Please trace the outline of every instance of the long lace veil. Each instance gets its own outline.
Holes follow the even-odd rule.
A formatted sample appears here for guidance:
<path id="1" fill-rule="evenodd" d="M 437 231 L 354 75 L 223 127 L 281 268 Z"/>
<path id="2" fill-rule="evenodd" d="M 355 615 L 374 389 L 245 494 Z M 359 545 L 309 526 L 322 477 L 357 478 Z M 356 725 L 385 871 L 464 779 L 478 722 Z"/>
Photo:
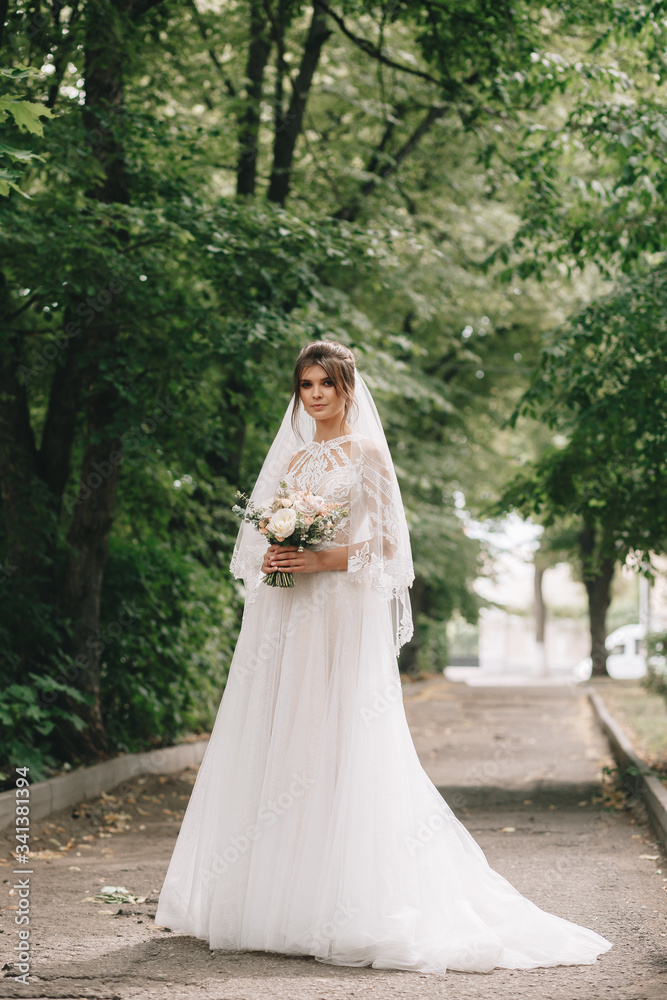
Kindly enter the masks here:
<path id="1" fill-rule="evenodd" d="M 361 374 L 356 370 L 354 400 L 346 418 L 351 428 L 350 460 L 359 472 L 353 489 L 348 522 L 348 572 L 358 581 L 369 580 L 371 590 L 390 604 L 395 652 L 414 634 L 409 592 L 414 576 L 408 527 L 396 474 L 380 418 L 372 396 Z M 296 434 L 292 426 L 290 400 L 278 431 L 270 447 L 250 496 L 251 501 L 258 505 L 273 495 L 286 471 L 292 456 L 314 438 L 315 421 L 299 406 Z M 253 602 L 262 578 L 261 566 L 267 542 L 250 524 L 241 522 L 230 565 L 234 577 L 243 579 L 246 590 L 246 604 Z"/>

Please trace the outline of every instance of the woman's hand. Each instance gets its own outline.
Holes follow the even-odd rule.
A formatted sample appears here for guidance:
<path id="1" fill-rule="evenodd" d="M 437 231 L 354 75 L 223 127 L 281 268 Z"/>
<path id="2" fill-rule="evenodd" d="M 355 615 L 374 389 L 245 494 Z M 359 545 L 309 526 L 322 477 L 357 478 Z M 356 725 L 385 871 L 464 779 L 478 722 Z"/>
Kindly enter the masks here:
<path id="1" fill-rule="evenodd" d="M 299 553 L 297 545 L 285 545 L 272 544 L 267 548 L 261 568 L 263 573 L 270 573 L 276 571 L 295 573 L 304 573 L 317 572 L 322 568 L 320 553 L 305 548 Z"/>

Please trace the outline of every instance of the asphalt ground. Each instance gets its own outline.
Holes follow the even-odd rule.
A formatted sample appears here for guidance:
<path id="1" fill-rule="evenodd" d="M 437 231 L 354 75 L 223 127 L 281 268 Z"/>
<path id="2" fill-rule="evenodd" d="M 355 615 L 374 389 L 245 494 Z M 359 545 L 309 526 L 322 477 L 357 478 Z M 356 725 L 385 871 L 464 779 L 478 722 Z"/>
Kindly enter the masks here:
<path id="1" fill-rule="evenodd" d="M 123 1000 L 170 997 L 180 1000 L 233 1000 L 373 998 L 449 998 L 453 1000 L 603 1000 L 667 1000 L 667 866 L 638 802 L 625 800 L 608 777 L 602 787 L 602 768 L 614 766 L 581 687 L 468 688 L 439 677 L 405 686 L 404 705 L 422 765 L 484 850 L 491 865 L 541 907 L 594 929 L 612 941 L 614 946 L 593 965 L 519 971 L 497 969 L 487 974 L 448 973 L 444 979 L 411 972 L 325 966 L 309 957 L 257 952 L 211 952 L 205 942 L 154 925 L 157 898 L 196 772 L 192 768 L 173 776 L 148 775 L 124 784 L 120 790 L 33 824 L 30 886 L 32 963 L 28 985 L 15 981 L 14 948 L 18 943 L 18 905 L 11 830 L 0 836 L 0 965 L 0 997 L 119 998 Z M 116 899 L 94 899 L 105 885 L 126 890 Z"/>

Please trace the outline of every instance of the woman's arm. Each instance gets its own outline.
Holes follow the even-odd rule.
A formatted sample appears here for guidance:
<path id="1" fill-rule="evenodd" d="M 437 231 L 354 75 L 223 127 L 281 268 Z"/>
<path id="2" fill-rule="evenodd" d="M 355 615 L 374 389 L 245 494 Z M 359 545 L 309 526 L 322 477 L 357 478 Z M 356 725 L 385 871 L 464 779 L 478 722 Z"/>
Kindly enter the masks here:
<path id="1" fill-rule="evenodd" d="M 285 546 L 274 544 L 267 548 L 261 568 L 264 573 L 277 571 L 297 573 L 302 572 L 309 573 L 313 572 L 337 570 L 347 570 L 348 560 L 348 545 L 344 546 L 316 551 L 304 548 L 303 552 L 298 552 L 298 547 L 294 545 Z"/>

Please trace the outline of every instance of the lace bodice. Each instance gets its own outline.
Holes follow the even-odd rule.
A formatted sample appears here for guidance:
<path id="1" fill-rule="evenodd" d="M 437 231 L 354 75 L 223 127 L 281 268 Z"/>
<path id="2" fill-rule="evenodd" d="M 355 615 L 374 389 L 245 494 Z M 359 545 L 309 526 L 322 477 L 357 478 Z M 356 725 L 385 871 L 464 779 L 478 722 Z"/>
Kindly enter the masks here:
<path id="1" fill-rule="evenodd" d="M 285 478 L 289 485 L 301 490 L 307 490 L 328 500 L 349 507 L 358 500 L 363 478 L 363 470 L 358 451 L 355 460 L 350 457 L 350 441 L 362 439 L 359 434 L 348 434 L 321 442 L 311 441 L 292 456 Z M 347 544 L 349 540 L 349 518 L 345 518 L 336 527 L 334 538 L 317 547 L 334 547 Z"/>
<path id="2" fill-rule="evenodd" d="M 261 485 L 252 491 L 258 503 L 265 502 L 283 479 L 293 489 L 307 491 L 328 501 L 344 505 L 349 514 L 336 524 L 333 537 L 310 547 L 314 549 L 344 547 L 348 549 L 347 573 L 331 572 L 327 574 L 327 586 L 334 592 L 352 585 L 369 584 L 358 596 L 363 600 L 365 589 L 390 602 L 393 633 L 397 651 L 413 632 L 408 591 L 414 577 L 408 530 L 395 471 L 385 442 L 357 431 L 320 442 L 311 440 L 271 465 L 274 455 L 266 456 L 267 475 L 260 474 Z M 246 607 L 253 602 L 262 577 L 261 566 L 266 549 L 266 539 L 248 524 L 242 524 L 230 567 L 237 577 L 243 577 L 246 584 Z M 309 574 L 297 577 L 298 587 L 308 587 Z"/>

